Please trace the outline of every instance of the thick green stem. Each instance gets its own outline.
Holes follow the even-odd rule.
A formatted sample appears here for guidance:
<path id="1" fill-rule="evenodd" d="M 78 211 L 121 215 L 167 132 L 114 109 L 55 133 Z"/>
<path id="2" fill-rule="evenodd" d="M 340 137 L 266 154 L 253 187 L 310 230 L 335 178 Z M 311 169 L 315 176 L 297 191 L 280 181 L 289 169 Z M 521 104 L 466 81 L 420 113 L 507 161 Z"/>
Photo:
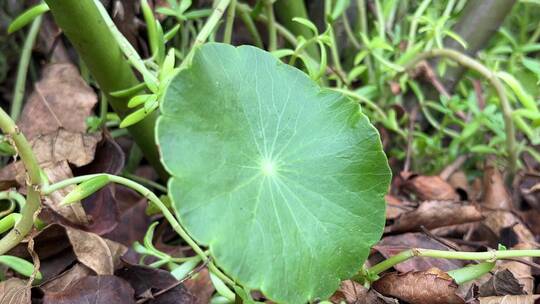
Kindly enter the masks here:
<path id="1" fill-rule="evenodd" d="M 32 23 L 29 31 L 24 43 L 18 67 L 13 99 L 11 106 L 10 117 L 15 121 L 17 121 L 19 117 L 21 112 L 25 89 L 26 85 L 26 81 L 30 59 L 32 54 L 32 50 L 37 36 L 39 32 L 40 27 L 42 20 L 42 16 L 38 16 Z"/>
<path id="2" fill-rule="evenodd" d="M 277 0 L 274 5 L 276 18 L 283 26 L 285 28 L 295 36 L 303 36 L 307 40 L 314 37 L 314 33 L 309 29 L 303 25 L 292 20 L 294 19 L 292 18 L 299 17 L 306 19 L 309 19 L 305 5 L 303 0 Z M 318 60 L 319 58 L 319 52 L 316 45 L 310 45 L 306 50 L 309 55 L 314 58 Z"/>
<path id="3" fill-rule="evenodd" d="M 10 117 L 4 110 L 0 108 L 0 128 L 6 137 L 10 138 L 14 145 L 20 158 L 25 166 L 27 178 L 27 196 L 26 203 L 22 209 L 21 214 L 21 218 L 17 223 L 13 229 L 0 240 L 0 255 L 5 253 L 17 245 L 29 233 L 33 226 L 34 221 L 34 217 L 40 206 L 40 195 L 39 188 L 42 182 L 40 171 L 37 160 L 32 151 L 29 143 Z"/>
<path id="4" fill-rule="evenodd" d="M 128 97 L 113 97 L 109 93 L 133 87 L 139 83 L 129 63 L 115 39 L 111 31 L 107 26 L 94 0 L 65 1 L 61 0 L 46 0 L 57 23 L 71 42 L 99 85 L 101 90 L 106 93 L 108 101 L 116 113 L 121 117 L 125 117 L 131 110 L 127 107 Z M 143 152 L 146 158 L 158 172 L 162 178 L 166 179 L 168 175 L 161 165 L 158 151 L 154 135 L 154 126 L 158 113 L 156 111 L 140 122 L 127 128 Z"/>
<path id="5" fill-rule="evenodd" d="M 515 174 L 517 167 L 517 151 L 515 141 L 515 130 L 512 118 L 512 109 L 509 101 L 508 100 L 504 86 L 499 79 L 496 74 L 479 62 L 472 58 L 464 54 L 454 50 L 446 49 L 434 49 L 420 54 L 408 64 L 404 69 L 409 70 L 415 66 L 419 62 L 430 58 L 441 57 L 447 58 L 452 60 L 464 67 L 473 70 L 477 72 L 488 80 L 495 90 L 499 99 L 505 125 L 506 139 L 506 146 L 508 157 L 508 166 L 511 178 Z"/>
<path id="6" fill-rule="evenodd" d="M 395 265 L 414 257 L 425 257 L 447 259 L 474 260 L 494 261 L 504 259 L 522 257 L 540 257 L 540 250 L 506 250 L 482 252 L 461 252 L 413 248 L 402 252 L 401 252 L 375 265 L 368 269 L 368 273 L 376 275 L 391 268 Z"/>

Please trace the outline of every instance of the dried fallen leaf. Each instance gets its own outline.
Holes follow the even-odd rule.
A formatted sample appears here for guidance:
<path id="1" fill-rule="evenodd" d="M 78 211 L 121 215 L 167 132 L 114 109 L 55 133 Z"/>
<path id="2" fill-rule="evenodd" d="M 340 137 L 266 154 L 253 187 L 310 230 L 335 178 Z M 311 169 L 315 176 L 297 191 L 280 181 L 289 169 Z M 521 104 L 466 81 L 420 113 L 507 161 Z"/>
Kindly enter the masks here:
<path id="1" fill-rule="evenodd" d="M 410 272 L 402 274 L 395 273 L 391 273 L 384 275 L 378 280 L 373 283 L 373 288 L 382 294 L 387 296 L 391 296 L 407 302 L 411 304 L 461 304 L 465 303 L 464 299 L 457 295 L 458 285 L 445 273 L 437 269 L 429 269 L 431 270 L 420 272 Z"/>
<path id="2" fill-rule="evenodd" d="M 412 175 L 411 177 L 407 178 L 403 185 L 403 189 L 407 192 L 414 195 L 421 201 L 428 201 L 432 200 L 445 201 L 459 201 L 459 196 L 451 185 L 440 177 L 438 176 L 432 176 Z"/>
<path id="3" fill-rule="evenodd" d="M 59 292 L 45 292 L 43 300 L 43 304 L 110 304 L 114 303 L 135 304 L 133 288 L 124 280 L 115 276 L 106 275 L 104 276 L 87 276 L 77 281 L 67 289 Z"/>
<path id="4" fill-rule="evenodd" d="M 62 129 L 73 132 L 84 133 L 87 127 L 85 121 L 86 118 L 91 115 L 92 109 L 97 102 L 97 98 L 94 92 L 86 83 L 79 74 L 77 67 L 69 63 L 47 65 L 43 70 L 43 75 L 41 80 L 35 84 L 35 89 L 26 103 L 18 123 L 21 130 L 26 137 L 31 139 L 39 135 L 43 135 L 55 132 L 59 129 Z"/>
<path id="5" fill-rule="evenodd" d="M 523 287 L 509 270 L 505 269 L 496 272 L 490 279 L 479 287 L 479 295 L 482 297 L 492 296 L 515 295 L 520 295 L 524 294 Z"/>
<path id="6" fill-rule="evenodd" d="M 71 268 L 52 280 L 51 280 L 40 286 L 43 291 L 50 292 L 60 292 L 65 290 L 69 288 L 76 282 L 84 277 L 88 276 L 93 274 L 93 271 L 87 267 L 81 264 L 77 263 Z"/>
<path id="7" fill-rule="evenodd" d="M 127 264 L 122 268 L 117 270 L 115 274 L 130 283 L 135 291 L 135 294 L 138 299 L 148 299 L 148 304 L 167 304 L 182 303 L 187 304 L 196 303 L 196 299 L 189 292 L 184 285 L 179 283 L 168 271 L 137 265 Z M 167 290 L 166 291 L 162 293 L 163 290 Z"/>
<path id="8" fill-rule="evenodd" d="M 66 227 L 66 232 L 78 261 L 93 270 L 99 275 L 112 275 L 114 271 L 120 264 L 120 257 L 127 251 L 127 247 L 121 244 L 102 238 L 96 234 L 72 228 Z"/>
<path id="9" fill-rule="evenodd" d="M 210 300 L 215 290 L 213 285 L 211 282 L 208 270 L 204 268 L 196 275 L 185 281 L 184 284 L 191 294 L 195 296 L 198 304 L 203 304 L 210 303 Z"/>
<path id="10" fill-rule="evenodd" d="M 30 143 L 33 151 L 40 165 L 46 165 L 55 164 L 62 161 L 66 161 L 78 167 L 88 164 L 94 159 L 94 155 L 98 142 L 102 139 L 99 133 L 88 134 L 77 132 L 72 132 L 61 129 L 57 131 L 33 138 Z"/>
<path id="11" fill-rule="evenodd" d="M 405 213 L 400 216 L 389 226 L 385 227 L 385 232 L 388 233 L 419 231 L 422 226 L 429 229 L 471 222 L 479 221 L 483 219 L 482 215 L 478 207 L 474 205 L 457 203 L 449 201 L 427 201 L 420 204 L 420 206 L 415 210 Z"/>
<path id="12" fill-rule="evenodd" d="M 0 282 L 0 304 L 31 304 L 30 293 L 30 288 L 26 282 L 17 278 L 12 278 L 5 281 Z"/>
<path id="13" fill-rule="evenodd" d="M 493 165 L 487 164 L 484 171 L 483 186 L 483 206 L 492 209 L 501 209 L 510 210 L 512 207 L 512 200 L 506 188 L 502 175 L 498 169 Z"/>
<path id="14" fill-rule="evenodd" d="M 398 198 L 389 194 L 385 196 L 385 199 L 387 203 L 386 216 L 386 220 L 392 220 L 399 217 L 401 214 L 414 210 L 415 207 L 412 203 L 401 200 Z"/>
<path id="15" fill-rule="evenodd" d="M 368 289 L 356 282 L 351 280 L 348 280 L 341 282 L 340 288 L 339 288 L 330 299 L 334 303 L 361 304 L 388 304 L 393 303 L 398 304 L 398 300 L 383 296 L 377 292 L 373 289 Z"/>
<path id="16" fill-rule="evenodd" d="M 483 297 L 479 297 L 480 304 L 534 304 L 537 299 L 540 299 L 540 295 L 509 295 L 505 296 Z"/>

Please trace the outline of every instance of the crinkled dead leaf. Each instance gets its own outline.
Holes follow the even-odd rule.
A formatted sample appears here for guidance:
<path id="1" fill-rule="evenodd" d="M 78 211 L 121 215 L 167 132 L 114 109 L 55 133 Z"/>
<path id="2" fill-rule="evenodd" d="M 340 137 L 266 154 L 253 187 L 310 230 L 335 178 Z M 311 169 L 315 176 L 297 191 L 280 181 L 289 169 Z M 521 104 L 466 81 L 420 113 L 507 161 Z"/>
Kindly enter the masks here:
<path id="1" fill-rule="evenodd" d="M 196 275 L 185 281 L 184 284 L 188 291 L 197 299 L 197 304 L 203 304 L 210 303 L 210 300 L 215 291 L 215 289 L 210 279 L 209 273 L 207 269 L 208 268 L 204 268 Z"/>
<path id="2" fill-rule="evenodd" d="M 401 214 L 414 210 L 416 206 L 412 203 L 402 200 L 392 195 L 388 194 L 384 197 L 387 203 L 386 213 L 386 217 L 387 221 L 392 220 L 398 218 Z"/>
<path id="3" fill-rule="evenodd" d="M 505 296 L 483 297 L 479 297 L 480 304 L 534 304 L 537 299 L 540 299 L 540 295 L 509 295 Z"/>
<path id="4" fill-rule="evenodd" d="M 439 176 L 412 175 L 406 179 L 403 185 L 403 190 L 415 196 L 418 200 L 423 201 L 435 200 L 442 201 L 459 201 L 459 196 L 451 185 Z"/>
<path id="5" fill-rule="evenodd" d="M 20 279 L 16 278 L 12 278 L 5 281 L 0 282 L 0 304 L 31 304 L 30 293 L 30 288 L 26 282 Z"/>
<path id="6" fill-rule="evenodd" d="M 66 161 L 78 167 L 88 164 L 94 159 L 94 154 L 98 143 L 101 139 L 100 133 L 95 133 L 89 134 L 78 132 L 72 132 L 61 129 L 55 132 L 33 138 L 30 143 L 33 151 L 40 165 L 55 164 L 59 162 Z"/>
<path id="7" fill-rule="evenodd" d="M 520 295 L 524 294 L 523 287 L 509 270 L 505 269 L 504 270 L 496 271 L 492 277 L 486 282 L 479 287 L 479 295 L 482 297 L 492 296 L 515 295 Z"/>
<path id="8" fill-rule="evenodd" d="M 475 205 L 460 203 L 449 201 L 427 201 L 420 204 L 417 209 L 400 215 L 390 226 L 385 227 L 385 232 L 390 233 L 419 231 L 422 226 L 429 229 L 471 222 L 480 221 L 483 217 L 478 207 Z"/>
<path id="9" fill-rule="evenodd" d="M 58 292 L 52 292 L 46 291 L 43 300 L 43 304 L 101 304 L 110 303 L 135 304 L 133 288 L 124 280 L 118 277 L 110 275 L 102 276 L 87 276 L 82 278 L 66 289 Z"/>
<path id="10" fill-rule="evenodd" d="M 373 283 L 373 288 L 382 294 L 387 296 L 391 296 L 399 299 L 411 304 L 465 304 L 464 299 L 457 295 L 458 285 L 445 273 L 437 269 L 431 269 L 427 271 L 419 271 L 400 274 L 396 273 L 391 273 L 384 275 L 378 280 Z"/>
<path id="11" fill-rule="evenodd" d="M 87 117 L 91 115 L 92 109 L 97 102 L 97 97 L 95 93 L 86 83 L 82 78 L 76 66 L 69 63 L 47 65 L 43 70 L 42 79 L 35 84 L 34 92 L 29 97 L 21 114 L 21 118 L 18 122 L 20 129 L 27 138 L 33 138 L 39 135 L 43 135 L 55 132 L 60 129 L 78 133 L 84 133 L 87 127 L 85 121 Z"/>
<path id="12" fill-rule="evenodd" d="M 66 232 L 78 261 L 80 262 L 94 271 L 99 275 L 112 275 L 117 267 L 118 268 L 120 264 L 120 257 L 127 251 L 127 247 L 121 244 L 102 238 L 96 234 L 68 227 L 66 227 Z"/>
<path id="13" fill-rule="evenodd" d="M 50 292 L 60 292 L 65 290 L 72 286 L 76 282 L 80 279 L 93 274 L 93 271 L 89 268 L 80 263 L 76 263 L 75 265 L 66 271 L 55 278 L 47 282 L 40 286 L 43 291 Z"/>
<path id="14" fill-rule="evenodd" d="M 145 266 L 127 264 L 119 270 L 117 270 L 115 274 L 130 283 L 134 290 L 136 298 L 141 299 L 149 299 L 151 304 L 173 304 L 178 303 L 189 304 L 197 302 L 194 296 L 190 294 L 184 285 L 179 283 L 168 271 L 153 268 Z"/>
<path id="15" fill-rule="evenodd" d="M 491 209 L 501 209 L 510 210 L 512 207 L 512 199 L 506 188 L 503 177 L 501 173 L 495 166 L 488 163 L 484 171 L 483 184 L 483 206 L 487 207 Z"/>
<path id="16" fill-rule="evenodd" d="M 523 288 L 524 293 L 529 294 L 534 294 L 534 278 L 532 275 L 532 271 L 531 266 L 527 265 L 527 264 L 512 260 L 503 260 L 497 265 L 497 269 L 506 269 L 510 271 L 520 284 Z M 516 250 L 535 249 L 537 248 L 527 243 L 519 243 L 511 249 Z M 532 262 L 532 258 L 529 257 L 519 258 L 527 262 Z"/>
<path id="17" fill-rule="evenodd" d="M 395 299 L 383 296 L 373 289 L 368 289 L 356 282 L 351 280 L 348 280 L 341 282 L 340 287 L 332 296 L 330 299 L 333 303 L 362 304 L 389 304 L 393 303 L 398 304 L 398 301 Z"/>

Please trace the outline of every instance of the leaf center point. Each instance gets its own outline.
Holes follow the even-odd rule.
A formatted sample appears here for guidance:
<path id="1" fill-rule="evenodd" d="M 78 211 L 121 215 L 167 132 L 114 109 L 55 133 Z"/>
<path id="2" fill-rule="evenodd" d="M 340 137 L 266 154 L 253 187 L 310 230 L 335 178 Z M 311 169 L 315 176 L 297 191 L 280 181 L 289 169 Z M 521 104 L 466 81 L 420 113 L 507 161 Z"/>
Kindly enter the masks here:
<path id="1" fill-rule="evenodd" d="M 272 176 L 276 175 L 277 171 L 277 169 L 274 161 L 270 159 L 263 159 L 261 163 L 261 167 L 262 173 L 266 176 Z"/>

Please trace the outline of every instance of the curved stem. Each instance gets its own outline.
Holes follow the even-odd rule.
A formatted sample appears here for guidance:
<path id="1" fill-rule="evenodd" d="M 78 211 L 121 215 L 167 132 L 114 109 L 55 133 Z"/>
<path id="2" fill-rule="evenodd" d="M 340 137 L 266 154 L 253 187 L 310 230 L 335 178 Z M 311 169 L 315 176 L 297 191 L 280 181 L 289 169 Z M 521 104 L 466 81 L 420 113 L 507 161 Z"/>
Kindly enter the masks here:
<path id="1" fill-rule="evenodd" d="M 22 104 L 25 90 L 28 68 L 34 44 L 39 31 L 42 20 L 42 16 L 40 15 L 33 21 L 23 46 L 17 72 L 17 76 L 14 91 L 13 101 L 12 101 L 10 113 L 11 118 L 15 121 L 19 118 L 22 108 Z"/>
<path id="2" fill-rule="evenodd" d="M 185 59 L 180 66 L 181 69 L 185 68 L 189 63 L 197 47 L 201 45 L 206 42 L 206 41 L 210 35 L 214 30 L 217 24 L 225 12 L 231 0 L 221 0 L 214 9 L 214 10 L 195 39 L 191 49 L 187 55 Z"/>
<path id="3" fill-rule="evenodd" d="M 0 128 L 6 136 L 11 139 L 25 167 L 27 176 L 27 191 L 28 191 L 26 203 L 21 211 L 21 219 L 16 223 L 15 227 L 0 240 L 0 256 L 14 247 L 29 233 L 33 226 L 34 216 L 40 205 L 40 195 L 39 188 L 42 181 L 40 171 L 37 160 L 31 149 L 31 146 L 10 117 L 4 110 L 0 108 Z"/>
<path id="4" fill-rule="evenodd" d="M 416 33 L 418 25 L 419 19 L 430 4 L 431 0 L 424 0 L 420 5 L 416 11 L 412 18 L 411 24 L 408 36 L 407 47 L 406 49 L 408 50 L 414 45 Z"/>
<path id="5" fill-rule="evenodd" d="M 227 17 L 224 34 L 223 38 L 223 42 L 227 44 L 230 44 L 232 39 L 232 32 L 234 23 L 236 8 L 237 0 L 231 0 L 227 13 Z"/>
<path id="6" fill-rule="evenodd" d="M 267 23 L 269 38 L 269 42 L 268 51 L 272 51 L 276 50 L 277 46 L 277 32 L 275 24 L 275 18 L 273 4 L 272 0 L 266 0 L 265 3 L 266 10 L 267 16 Z"/>
<path id="7" fill-rule="evenodd" d="M 448 49 L 434 49 L 432 50 L 421 53 L 405 66 L 405 70 L 409 70 L 416 66 L 420 61 L 436 57 L 442 57 L 450 59 L 465 67 L 477 72 L 488 80 L 495 90 L 499 98 L 505 126 L 508 161 L 509 170 L 511 176 L 516 173 L 517 163 L 517 151 L 515 141 L 515 130 L 512 119 L 512 109 L 508 100 L 504 86 L 494 72 L 476 60 L 464 54 L 454 50 Z"/>
<path id="8" fill-rule="evenodd" d="M 473 260 L 477 260 L 494 261 L 502 259 L 521 257 L 540 257 L 540 250 L 506 250 L 482 252 L 462 252 L 438 250 L 416 248 L 412 248 L 401 252 L 373 266 L 366 271 L 373 275 L 377 275 L 391 268 L 395 265 L 414 257 L 424 257 L 448 259 Z"/>
<path id="9" fill-rule="evenodd" d="M 99 176 L 107 176 L 110 181 L 130 188 L 147 198 L 150 202 L 154 203 L 162 212 L 164 216 L 171 226 L 190 247 L 194 250 L 197 255 L 201 257 L 202 261 L 208 264 L 209 269 L 213 272 L 225 282 L 230 285 L 235 286 L 235 282 L 218 269 L 215 265 L 209 258 L 202 248 L 192 239 L 165 205 L 152 191 L 136 182 L 126 178 L 114 175 L 106 174 L 90 174 L 67 179 L 43 188 L 41 192 L 44 195 L 48 195 L 55 191 L 71 185 L 80 183 Z"/>

